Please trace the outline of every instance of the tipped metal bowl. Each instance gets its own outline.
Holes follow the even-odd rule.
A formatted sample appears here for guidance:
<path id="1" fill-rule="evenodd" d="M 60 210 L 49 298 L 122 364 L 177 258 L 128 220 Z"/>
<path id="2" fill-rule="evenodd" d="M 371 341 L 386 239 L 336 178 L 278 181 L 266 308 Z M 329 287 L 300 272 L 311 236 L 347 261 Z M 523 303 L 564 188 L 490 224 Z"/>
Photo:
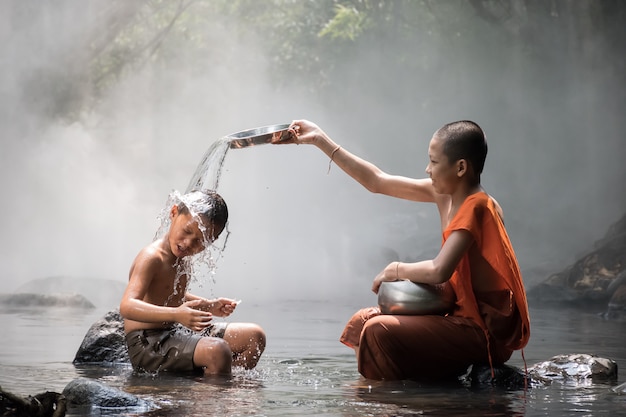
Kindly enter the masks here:
<path id="1" fill-rule="evenodd" d="M 455 302 L 453 290 L 443 285 L 437 285 L 421 284 L 406 280 L 401 281 L 383 282 L 380 287 L 378 294 L 378 304 L 383 314 L 404 315 L 435 315 L 444 314 L 452 311 Z"/>
<path id="2" fill-rule="evenodd" d="M 289 139 L 291 134 L 288 129 L 291 124 L 277 124 L 250 129 L 230 134 L 225 137 L 229 140 L 229 148 L 242 148 L 257 145 L 266 144 L 278 141 Z"/>

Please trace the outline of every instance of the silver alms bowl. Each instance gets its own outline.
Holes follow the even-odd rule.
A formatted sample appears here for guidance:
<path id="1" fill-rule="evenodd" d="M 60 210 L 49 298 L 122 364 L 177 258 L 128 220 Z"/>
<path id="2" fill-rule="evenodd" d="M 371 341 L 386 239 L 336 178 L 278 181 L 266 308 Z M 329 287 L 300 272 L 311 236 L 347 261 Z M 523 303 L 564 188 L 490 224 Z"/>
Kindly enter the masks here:
<path id="1" fill-rule="evenodd" d="M 383 282 L 379 288 L 378 297 L 378 304 L 383 314 L 404 315 L 433 315 L 444 314 L 452 311 L 454 305 L 455 299 L 453 291 L 446 285 L 433 285 L 416 283 L 406 280 L 401 281 Z"/>
<path id="2" fill-rule="evenodd" d="M 266 144 L 289 139 L 291 134 L 288 128 L 289 128 L 290 124 L 279 124 L 275 125 L 265 126 L 246 130 L 230 134 L 225 138 L 229 140 L 229 148 L 242 148 L 257 145 Z"/>

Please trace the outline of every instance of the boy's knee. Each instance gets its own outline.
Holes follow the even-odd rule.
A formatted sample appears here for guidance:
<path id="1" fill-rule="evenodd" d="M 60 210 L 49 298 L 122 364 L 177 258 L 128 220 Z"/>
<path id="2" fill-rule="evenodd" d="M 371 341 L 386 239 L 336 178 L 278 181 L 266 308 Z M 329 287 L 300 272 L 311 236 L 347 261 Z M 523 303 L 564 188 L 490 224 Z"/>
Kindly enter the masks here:
<path id="1" fill-rule="evenodd" d="M 226 339 L 231 341 L 241 348 L 248 350 L 252 348 L 261 352 L 264 350 L 266 342 L 266 336 L 264 330 L 258 325 L 254 323 L 238 323 L 235 325 L 228 326 Z"/>
<path id="2" fill-rule="evenodd" d="M 223 339 L 215 338 L 203 338 L 198 343 L 194 357 L 194 361 L 197 366 L 204 367 L 206 372 L 211 373 L 229 373 L 232 365 L 232 352 L 230 346 Z"/>
<path id="3" fill-rule="evenodd" d="M 253 324 L 250 329 L 250 339 L 257 347 L 260 351 L 264 350 L 266 343 L 266 336 L 264 331 L 259 325 Z"/>
<path id="4" fill-rule="evenodd" d="M 210 353 L 217 361 L 226 362 L 230 362 L 232 357 L 232 351 L 230 347 L 227 342 L 222 339 L 212 340 L 213 343 L 207 347 Z"/>

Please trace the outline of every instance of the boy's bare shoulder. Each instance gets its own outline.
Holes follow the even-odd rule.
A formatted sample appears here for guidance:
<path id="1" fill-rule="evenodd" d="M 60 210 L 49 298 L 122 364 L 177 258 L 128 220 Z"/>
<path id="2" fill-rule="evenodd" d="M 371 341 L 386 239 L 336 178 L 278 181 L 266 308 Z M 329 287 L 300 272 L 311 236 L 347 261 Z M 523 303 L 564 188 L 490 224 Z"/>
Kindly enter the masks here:
<path id="1" fill-rule="evenodd" d="M 166 255 L 157 240 L 149 245 L 140 250 L 135 259 L 133 263 L 134 268 L 139 265 L 145 268 L 149 268 L 158 267 L 162 266 L 165 262 Z"/>
<path id="2" fill-rule="evenodd" d="M 159 241 L 157 240 L 148 245 L 141 249 L 142 250 L 138 253 L 141 255 L 148 256 L 159 256 L 162 251 L 161 246 Z"/>

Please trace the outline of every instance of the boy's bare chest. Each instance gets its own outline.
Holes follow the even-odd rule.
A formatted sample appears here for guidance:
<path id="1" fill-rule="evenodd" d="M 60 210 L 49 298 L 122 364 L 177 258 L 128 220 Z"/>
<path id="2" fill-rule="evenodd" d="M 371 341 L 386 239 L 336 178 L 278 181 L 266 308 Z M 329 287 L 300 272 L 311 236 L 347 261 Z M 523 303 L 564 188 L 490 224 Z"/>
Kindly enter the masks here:
<path id="1" fill-rule="evenodd" d="M 161 305 L 177 306 L 181 304 L 186 293 L 188 281 L 187 276 L 183 274 L 177 274 L 175 270 L 171 267 L 165 270 L 157 277 L 152 282 L 150 292 Z"/>

